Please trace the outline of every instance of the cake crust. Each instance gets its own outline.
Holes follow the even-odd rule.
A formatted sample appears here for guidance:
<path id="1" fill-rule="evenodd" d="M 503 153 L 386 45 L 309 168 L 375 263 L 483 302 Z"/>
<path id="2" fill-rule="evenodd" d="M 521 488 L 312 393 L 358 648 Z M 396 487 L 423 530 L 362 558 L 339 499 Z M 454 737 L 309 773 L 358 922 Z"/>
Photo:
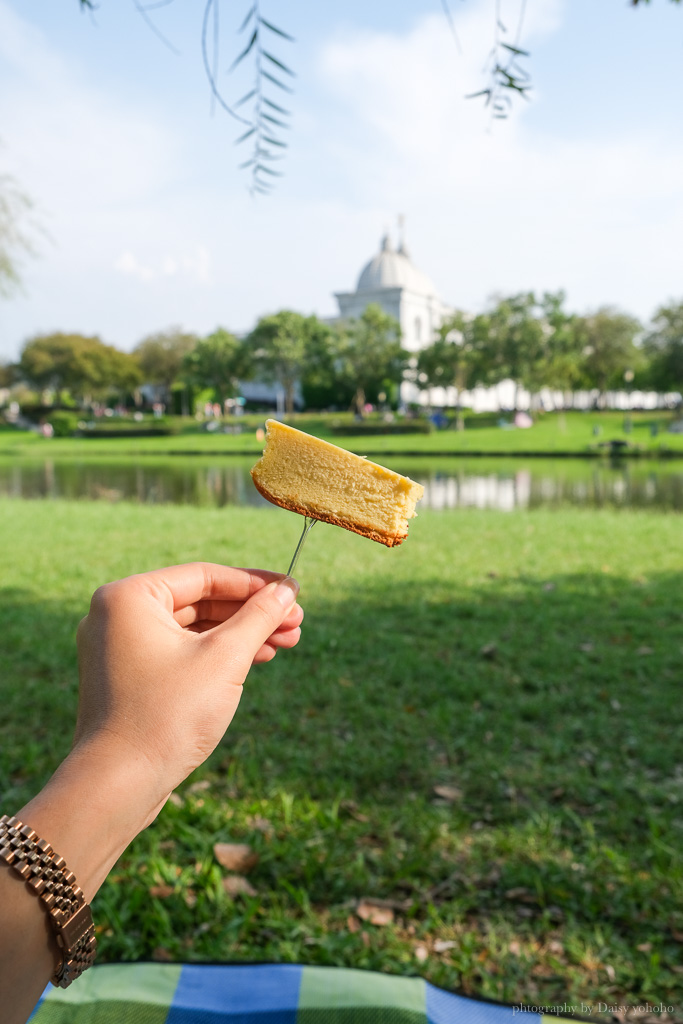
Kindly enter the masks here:
<path id="1" fill-rule="evenodd" d="M 274 495 L 263 487 L 252 473 L 252 479 L 257 489 L 266 500 L 283 508 L 309 518 L 329 523 L 343 528 L 380 543 L 390 548 L 401 545 L 408 535 L 407 531 L 402 533 L 398 531 L 394 534 L 384 533 L 361 527 L 357 524 L 328 513 L 321 513 L 313 510 L 293 500 L 283 500 Z"/>

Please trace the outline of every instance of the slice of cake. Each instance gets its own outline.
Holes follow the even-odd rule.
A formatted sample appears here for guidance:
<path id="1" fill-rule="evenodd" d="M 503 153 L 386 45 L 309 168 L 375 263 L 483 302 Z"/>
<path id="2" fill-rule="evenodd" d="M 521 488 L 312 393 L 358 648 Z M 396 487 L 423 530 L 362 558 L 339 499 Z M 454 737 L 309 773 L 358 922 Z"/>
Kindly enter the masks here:
<path id="1" fill-rule="evenodd" d="M 423 487 L 410 479 L 327 442 L 270 418 L 266 423 L 266 444 L 262 458 L 250 471 L 255 485 L 263 496 L 275 504 L 308 517 L 337 525 L 390 547 L 401 544 L 408 536 L 408 520 L 415 516 L 415 505 L 424 493 Z"/>

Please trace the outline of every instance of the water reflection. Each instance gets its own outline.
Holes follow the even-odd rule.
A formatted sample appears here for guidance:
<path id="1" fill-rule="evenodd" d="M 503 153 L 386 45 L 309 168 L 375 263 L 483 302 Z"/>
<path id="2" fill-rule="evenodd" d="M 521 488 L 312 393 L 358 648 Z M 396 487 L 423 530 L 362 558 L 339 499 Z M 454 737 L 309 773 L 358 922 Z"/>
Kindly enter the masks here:
<path id="1" fill-rule="evenodd" d="M 255 489 L 249 475 L 249 464 L 241 460 L 207 461 L 203 459 L 162 460 L 115 463 L 109 461 L 95 462 L 81 462 L 54 460 L 39 462 L 20 461 L 13 464 L 0 463 L 0 495 L 26 499 L 45 498 L 56 499 L 61 498 L 114 501 L 127 500 L 147 504 L 185 504 L 220 507 L 228 505 L 268 505 Z"/>
<path id="2" fill-rule="evenodd" d="M 546 460 L 522 463 L 518 460 L 482 460 L 448 458 L 407 461 L 386 459 L 388 465 L 420 482 L 425 488 L 423 507 L 445 510 L 467 507 L 509 510 L 566 505 L 683 509 L 683 463 L 655 463 L 633 462 L 618 466 L 587 460 Z M 130 500 L 145 504 L 185 504 L 219 507 L 234 505 L 261 507 L 268 505 L 253 486 L 248 472 L 252 461 L 233 457 L 220 460 L 200 458 L 131 461 L 127 462 L 54 460 L 0 462 L 0 495 L 28 499 L 55 499 L 64 498 L 111 501 Z"/>
<path id="3" fill-rule="evenodd" d="M 560 460 L 541 466 L 525 466 L 512 470 L 502 466 L 485 473 L 473 472 L 472 467 L 453 473 L 436 472 L 424 478 L 415 476 L 425 487 L 425 504 L 432 509 L 451 509 L 465 507 L 490 508 L 508 511 L 521 508 L 530 509 L 546 506 L 575 505 L 593 507 L 623 507 L 683 510 L 683 464 L 678 470 L 656 463 L 611 467 L 600 464 Z"/>

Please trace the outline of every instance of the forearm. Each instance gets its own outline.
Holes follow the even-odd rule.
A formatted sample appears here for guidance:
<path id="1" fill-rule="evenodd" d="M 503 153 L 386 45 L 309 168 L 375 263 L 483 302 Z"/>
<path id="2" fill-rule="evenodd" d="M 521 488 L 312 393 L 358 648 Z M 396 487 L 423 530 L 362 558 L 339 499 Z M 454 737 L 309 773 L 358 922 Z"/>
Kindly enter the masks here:
<path id="1" fill-rule="evenodd" d="M 198 562 L 142 574 L 99 588 L 78 631 L 80 686 L 76 746 L 43 790 L 23 808 L 3 808 L 49 844 L 66 865 L 89 903 L 124 849 L 157 815 L 170 792 L 215 749 L 237 709 L 249 666 L 270 661 L 280 647 L 293 647 L 298 641 L 303 612 L 296 603 L 298 584 L 282 575 Z M 0 863 L 0 1012 L 4 1024 L 23 1024 L 61 960 L 44 903 L 8 865 Z M 75 922 L 75 935 L 66 937 L 69 948 L 82 942 L 89 958 L 88 933 L 78 935 L 79 909 L 70 911 L 61 927 Z"/>
<path id="2" fill-rule="evenodd" d="M 163 805 L 166 794 L 160 795 L 148 763 L 106 739 L 78 747 L 60 767 L 42 791 L 19 810 L 7 809 L 49 843 L 64 860 L 89 904 L 113 865 L 134 837 L 151 822 Z M 60 954 L 43 902 L 10 867 L 0 862 L 0 903 L 3 921 L 0 931 L 0 1004 L 6 1024 L 24 1024 L 60 960 Z"/>

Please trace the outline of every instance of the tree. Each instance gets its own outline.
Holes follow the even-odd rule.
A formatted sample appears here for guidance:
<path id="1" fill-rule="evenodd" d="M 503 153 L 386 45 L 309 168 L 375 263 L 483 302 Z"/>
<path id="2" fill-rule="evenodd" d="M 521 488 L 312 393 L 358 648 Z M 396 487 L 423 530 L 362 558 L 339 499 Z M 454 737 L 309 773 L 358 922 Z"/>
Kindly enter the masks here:
<path id="1" fill-rule="evenodd" d="M 480 357 L 475 347 L 472 327 L 473 319 L 458 311 L 444 322 L 439 329 L 439 336 L 434 342 L 419 353 L 417 362 L 418 382 L 428 389 L 435 387 L 454 388 L 456 392 L 457 418 L 457 429 L 464 429 L 464 422 L 460 407 L 460 392 L 469 389 L 483 373 Z"/>
<path id="2" fill-rule="evenodd" d="M 198 342 L 196 336 L 182 331 L 180 327 L 174 327 L 149 335 L 136 346 L 133 353 L 137 360 L 143 375 L 144 382 L 159 387 L 163 390 L 166 404 L 170 404 L 172 386 L 180 377 L 185 358 Z"/>
<path id="3" fill-rule="evenodd" d="M 351 404 L 355 388 L 339 377 L 341 339 L 338 331 L 332 326 L 322 321 L 310 318 L 306 346 L 304 366 L 301 383 L 305 408 L 322 409 L 331 407 L 346 408 Z"/>
<path id="4" fill-rule="evenodd" d="M 317 319 L 288 310 L 284 310 L 275 314 L 261 318 L 247 340 L 256 371 L 267 381 L 278 384 L 283 388 L 285 395 L 285 409 L 288 414 L 293 413 L 296 387 L 304 373 L 306 365 L 307 341 Z"/>
<path id="5" fill-rule="evenodd" d="M 473 319 L 469 328 L 472 348 L 478 355 L 479 378 L 483 383 L 494 384 L 510 378 L 515 384 L 514 408 L 517 409 L 519 388 L 527 389 L 533 397 L 544 387 L 571 390 L 580 383 L 582 338 L 579 318 L 564 311 L 565 294 L 560 291 L 556 293 L 545 293 L 539 300 L 532 291 L 498 299 L 488 310 Z"/>
<path id="6" fill-rule="evenodd" d="M 31 239 L 28 218 L 33 204 L 10 175 L 2 174 L 0 178 L 0 297 L 9 297 L 20 285 L 20 269 L 22 256 L 32 254 L 34 250 Z"/>
<path id="7" fill-rule="evenodd" d="M 182 365 L 183 373 L 189 381 L 201 388 L 213 388 L 217 399 L 223 408 L 226 398 L 236 396 L 239 392 L 239 380 L 249 378 L 253 373 L 248 347 L 225 329 L 217 328 L 214 332 L 199 341 L 184 357 Z"/>
<path id="8" fill-rule="evenodd" d="M 14 367 L 10 364 L 2 362 L 4 363 L 0 363 L 0 390 L 10 388 L 15 381 L 16 371 Z"/>
<path id="9" fill-rule="evenodd" d="M 648 377 L 649 385 L 662 392 L 671 391 L 683 392 L 683 301 L 658 307 L 653 317 L 652 328 L 645 338 L 643 344 L 643 351 L 649 360 Z"/>
<path id="10" fill-rule="evenodd" d="M 546 332 L 538 312 L 538 305 L 534 292 L 524 292 L 499 300 L 487 311 L 474 319 L 472 327 L 473 345 L 484 369 L 485 383 L 495 384 L 505 379 L 511 379 L 515 386 L 513 405 L 517 410 L 519 391 L 521 387 L 532 391 L 540 389 L 546 346 Z"/>
<path id="11" fill-rule="evenodd" d="M 136 359 L 131 354 L 120 351 L 113 346 L 103 345 L 94 351 L 94 361 L 96 368 L 97 377 L 93 376 L 92 383 L 92 392 L 95 398 L 103 398 L 113 391 L 125 393 L 134 391 L 142 381 L 141 371 Z"/>
<path id="12" fill-rule="evenodd" d="M 396 319 L 385 312 L 379 305 L 370 304 L 359 317 L 338 324 L 339 340 L 336 370 L 336 376 L 341 383 L 354 388 L 353 404 L 361 417 L 369 392 L 376 396 L 381 392 L 388 390 L 391 386 L 400 384 L 408 355 L 401 347 L 400 325 Z"/>
<path id="13" fill-rule="evenodd" d="M 599 393 L 598 405 L 604 404 L 604 395 L 609 388 L 622 389 L 628 383 L 629 375 L 634 375 L 644 362 L 643 352 L 636 346 L 636 339 L 643 328 L 637 319 L 611 307 L 602 307 L 594 313 L 578 319 L 578 328 L 582 343 L 582 357 L 581 370 L 584 386 L 597 389 Z"/>
<path id="14" fill-rule="evenodd" d="M 103 343 L 99 337 L 74 334 L 55 333 L 50 335 L 41 335 L 27 341 L 22 350 L 17 367 L 18 374 L 30 385 L 40 390 L 49 389 L 59 393 L 67 390 L 73 398 L 84 400 L 105 395 L 112 390 L 130 390 L 140 382 L 139 369 L 133 357 Z"/>
<path id="15" fill-rule="evenodd" d="M 567 314 L 563 307 L 566 296 L 564 292 L 560 291 L 556 293 L 544 293 L 540 306 L 543 326 L 545 334 L 545 352 L 542 370 L 542 384 L 547 387 L 567 392 L 573 392 L 580 382 L 581 376 L 582 340 L 579 318 L 574 314 Z"/>

